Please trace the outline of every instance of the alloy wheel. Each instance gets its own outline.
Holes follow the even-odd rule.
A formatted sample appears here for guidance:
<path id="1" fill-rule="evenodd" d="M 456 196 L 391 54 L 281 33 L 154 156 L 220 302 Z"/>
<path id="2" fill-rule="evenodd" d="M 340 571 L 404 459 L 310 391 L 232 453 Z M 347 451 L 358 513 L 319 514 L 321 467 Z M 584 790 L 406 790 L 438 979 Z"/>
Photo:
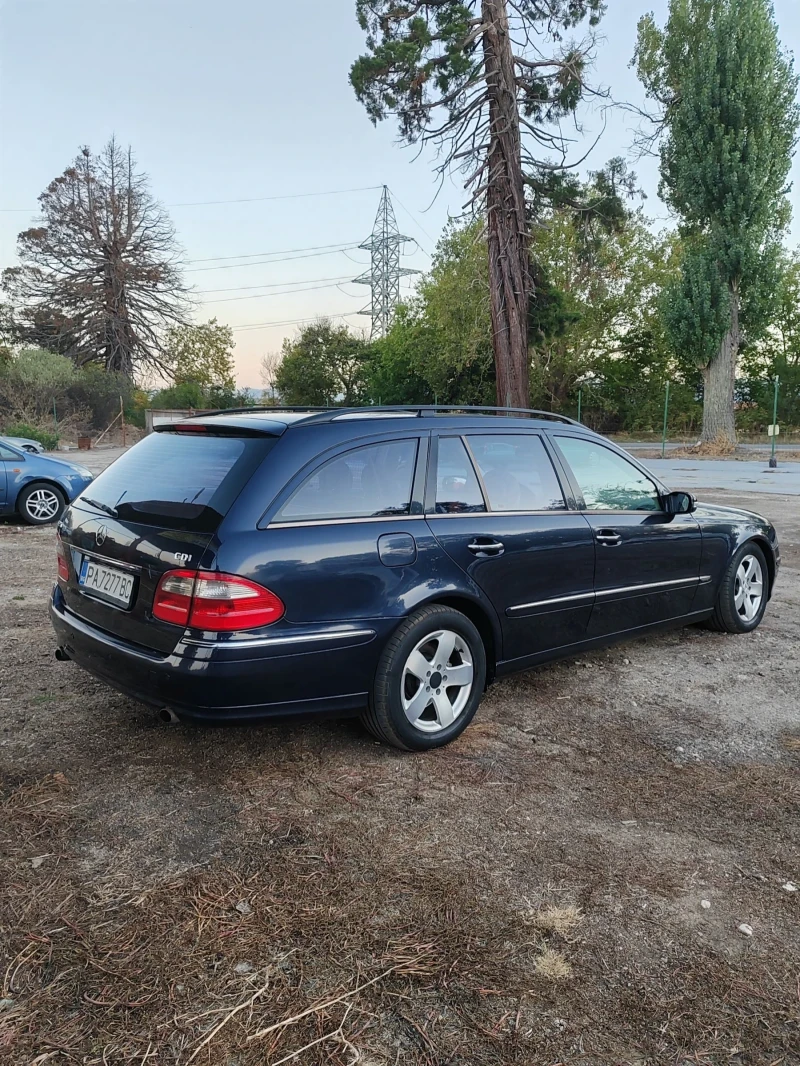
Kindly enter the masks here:
<path id="1" fill-rule="evenodd" d="M 413 726 L 423 732 L 434 733 L 450 727 L 467 705 L 472 691 L 474 674 L 472 658 L 468 643 L 460 634 L 450 630 L 439 630 L 425 636 L 410 653 L 404 667 L 401 680 L 401 700 L 404 713 Z"/>
<path id="2" fill-rule="evenodd" d="M 39 522 L 45 522 L 54 519 L 58 513 L 60 506 L 60 500 L 54 491 L 46 488 L 40 488 L 33 491 L 25 502 L 25 508 L 32 519 Z"/>
<path id="3" fill-rule="evenodd" d="M 763 570 L 760 562 L 754 555 L 745 555 L 741 560 L 737 569 L 734 590 L 734 603 L 737 614 L 746 622 L 752 622 L 756 617 L 761 607 L 764 591 Z"/>

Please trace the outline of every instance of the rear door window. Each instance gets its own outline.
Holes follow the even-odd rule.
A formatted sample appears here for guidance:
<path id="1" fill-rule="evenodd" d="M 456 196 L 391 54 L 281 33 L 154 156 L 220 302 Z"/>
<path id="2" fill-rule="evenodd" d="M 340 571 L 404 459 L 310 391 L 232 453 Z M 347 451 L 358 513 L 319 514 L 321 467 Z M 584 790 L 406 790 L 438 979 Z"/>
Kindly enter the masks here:
<path id="1" fill-rule="evenodd" d="M 273 521 L 279 522 L 345 519 L 409 515 L 411 509 L 412 489 L 418 446 L 417 439 L 388 441 L 351 450 L 325 463 L 306 479 L 279 511 Z"/>
<path id="2" fill-rule="evenodd" d="M 196 433 L 185 434 L 168 431 L 152 433 L 124 454 L 94 480 L 80 499 L 124 520 L 197 532 L 214 532 L 244 486 L 276 442 L 276 437 L 235 437 Z"/>
<path id="3" fill-rule="evenodd" d="M 532 434 L 486 435 L 468 435 L 468 441 L 481 473 L 491 511 L 545 511 L 566 509 L 566 503 L 553 466 L 540 437 Z"/>
<path id="4" fill-rule="evenodd" d="M 452 514 L 486 512 L 486 507 L 476 472 L 461 437 L 440 437 L 438 443 L 435 510 L 437 514 Z"/>

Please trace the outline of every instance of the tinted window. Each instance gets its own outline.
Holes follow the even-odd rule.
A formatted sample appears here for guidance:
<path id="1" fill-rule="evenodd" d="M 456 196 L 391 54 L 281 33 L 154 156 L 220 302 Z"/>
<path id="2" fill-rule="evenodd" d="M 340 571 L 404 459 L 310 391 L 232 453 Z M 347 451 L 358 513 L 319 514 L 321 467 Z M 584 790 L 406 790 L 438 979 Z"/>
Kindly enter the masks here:
<path id="1" fill-rule="evenodd" d="M 533 435 L 469 435 L 468 441 L 483 478 L 490 508 L 499 511 L 559 510 L 567 508 L 552 464 L 541 439 Z"/>
<path id="2" fill-rule="evenodd" d="M 559 435 L 558 443 L 570 466 L 583 495 L 587 510 L 627 510 L 660 511 L 661 506 L 655 484 L 629 462 L 609 449 L 592 441 Z"/>
<path id="3" fill-rule="evenodd" d="M 486 510 L 482 494 L 476 474 L 468 454 L 461 439 L 456 437 L 441 437 L 438 442 L 437 485 L 435 510 L 438 514 L 481 512 Z"/>
<path id="4" fill-rule="evenodd" d="M 400 440 L 358 448 L 327 462 L 308 478 L 281 509 L 275 520 L 284 521 L 405 515 L 410 513 L 412 487 L 417 451 L 417 440 Z"/>
<path id="5" fill-rule="evenodd" d="M 8 447 L 0 443 L 0 460 L 16 460 L 21 459 L 19 455 Z"/>
<path id="6" fill-rule="evenodd" d="M 151 434 L 125 453 L 96 479 L 81 497 L 87 501 L 94 501 L 115 510 L 120 518 L 142 523 L 200 532 L 214 531 L 252 474 L 275 443 L 275 438 L 241 438 L 169 432 L 159 432 Z"/>

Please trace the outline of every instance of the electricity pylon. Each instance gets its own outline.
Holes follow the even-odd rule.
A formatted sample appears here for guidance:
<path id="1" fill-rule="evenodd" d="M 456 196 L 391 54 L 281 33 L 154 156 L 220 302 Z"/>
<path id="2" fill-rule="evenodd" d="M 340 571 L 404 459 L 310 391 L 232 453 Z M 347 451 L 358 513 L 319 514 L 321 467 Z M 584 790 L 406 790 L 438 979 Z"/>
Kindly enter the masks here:
<path id="1" fill-rule="evenodd" d="M 371 289 L 371 304 L 360 313 L 372 317 L 371 339 L 385 336 L 390 326 L 397 305 L 400 299 L 400 277 L 420 272 L 400 266 L 401 247 L 413 239 L 400 235 L 387 186 L 384 186 L 379 208 L 370 238 L 358 247 L 371 253 L 370 269 L 355 279 L 355 283 L 369 285 Z"/>

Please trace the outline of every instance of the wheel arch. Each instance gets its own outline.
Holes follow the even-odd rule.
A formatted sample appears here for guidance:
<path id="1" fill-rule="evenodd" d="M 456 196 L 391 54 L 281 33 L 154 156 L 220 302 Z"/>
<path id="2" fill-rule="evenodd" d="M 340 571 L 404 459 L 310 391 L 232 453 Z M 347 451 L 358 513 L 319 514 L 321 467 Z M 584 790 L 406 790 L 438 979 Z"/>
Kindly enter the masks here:
<path id="1" fill-rule="evenodd" d="M 776 576 L 776 563 L 774 551 L 770 542 L 766 536 L 760 534 L 756 534 L 742 541 L 738 548 L 740 548 L 749 544 L 755 544 L 761 549 L 766 561 L 768 573 L 769 587 L 769 595 L 771 596 L 774 587 Z"/>
<path id="2" fill-rule="evenodd" d="M 488 613 L 482 605 L 469 597 L 457 594 L 438 595 L 415 606 L 419 607 L 440 605 L 458 611 L 466 616 L 476 627 L 481 637 L 486 655 L 487 677 L 487 685 L 494 678 L 500 645 L 500 637 Z"/>

